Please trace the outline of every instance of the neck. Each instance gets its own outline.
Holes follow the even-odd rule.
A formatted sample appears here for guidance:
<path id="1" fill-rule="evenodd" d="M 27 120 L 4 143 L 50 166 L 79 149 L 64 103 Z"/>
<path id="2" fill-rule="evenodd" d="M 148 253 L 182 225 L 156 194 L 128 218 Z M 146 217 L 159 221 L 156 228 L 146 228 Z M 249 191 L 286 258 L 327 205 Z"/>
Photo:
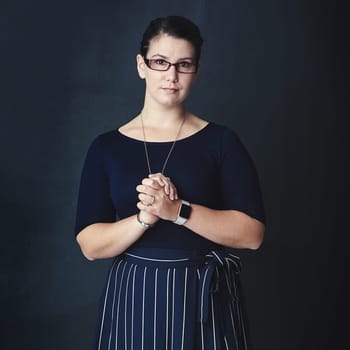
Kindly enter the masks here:
<path id="1" fill-rule="evenodd" d="M 145 105 L 141 112 L 144 121 L 147 125 L 151 126 L 155 126 L 159 128 L 164 128 L 173 127 L 174 125 L 178 125 L 179 122 L 187 116 L 187 112 L 183 106 L 179 106 L 174 108 L 169 109 L 161 108 L 150 108 Z"/>

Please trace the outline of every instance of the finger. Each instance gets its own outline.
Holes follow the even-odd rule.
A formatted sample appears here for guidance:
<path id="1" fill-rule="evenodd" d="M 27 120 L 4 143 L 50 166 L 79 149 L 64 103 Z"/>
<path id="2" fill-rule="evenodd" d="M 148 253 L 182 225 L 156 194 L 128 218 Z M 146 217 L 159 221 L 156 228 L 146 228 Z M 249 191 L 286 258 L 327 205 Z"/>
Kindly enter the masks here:
<path id="1" fill-rule="evenodd" d="M 155 195 L 157 190 L 156 190 L 149 186 L 145 185 L 139 185 L 136 187 L 136 191 L 140 193 L 143 193 L 148 195 L 153 196 Z"/>
<path id="2" fill-rule="evenodd" d="M 146 178 L 142 180 L 142 184 L 153 188 L 155 189 L 159 189 L 163 187 L 164 185 L 165 184 L 161 183 L 155 179 Z"/>
<path id="3" fill-rule="evenodd" d="M 163 174 L 159 173 L 155 174 L 150 174 L 149 177 L 150 178 L 158 182 L 159 184 L 164 186 L 164 191 L 169 197 L 172 200 L 178 199 L 177 189 L 176 188 L 174 184 L 172 183 L 170 178 L 169 177 L 165 177 Z M 145 183 L 148 183 L 146 180 Z"/>
<path id="4" fill-rule="evenodd" d="M 153 205 L 155 201 L 155 196 L 151 195 L 148 195 L 143 193 L 139 193 L 138 197 L 139 199 L 144 205 L 149 206 Z"/>
<path id="5" fill-rule="evenodd" d="M 139 202 L 138 202 L 136 206 L 137 206 L 137 207 L 141 212 L 141 210 L 145 210 L 146 211 L 145 207 L 142 203 L 141 201 Z"/>
<path id="6" fill-rule="evenodd" d="M 149 177 L 151 179 L 157 181 L 158 184 L 159 182 L 159 185 L 163 187 L 164 186 L 166 185 L 165 178 L 163 174 L 159 173 L 155 174 L 150 174 Z"/>
<path id="7" fill-rule="evenodd" d="M 164 180 L 166 184 L 164 188 L 165 193 L 170 197 L 168 198 L 172 200 L 176 199 L 177 195 L 177 191 L 175 185 L 174 185 L 169 177 L 166 177 Z"/>
<path id="8" fill-rule="evenodd" d="M 163 177 L 165 176 L 161 173 L 159 172 L 157 173 L 150 174 L 147 176 L 152 177 Z"/>
<path id="9" fill-rule="evenodd" d="M 140 201 L 140 202 L 137 203 L 137 208 L 142 211 L 149 212 L 150 208 L 151 207 L 144 204 Z"/>
<path id="10" fill-rule="evenodd" d="M 164 190 L 165 193 L 169 196 L 169 195 L 171 191 L 171 183 L 166 179 L 164 183 L 165 183 Z"/>
<path id="11" fill-rule="evenodd" d="M 171 181 L 169 177 L 165 177 L 163 174 L 159 173 L 155 174 L 150 177 L 155 180 L 160 184 L 164 186 L 164 190 L 167 195 L 171 194 L 170 193 L 170 191 Z"/>
<path id="12" fill-rule="evenodd" d="M 142 211 L 146 212 L 153 215 L 157 215 L 156 212 L 157 214 L 157 209 L 153 206 L 147 205 L 142 202 L 142 201 L 139 201 L 136 206 L 137 206 L 138 209 Z"/>
<path id="13" fill-rule="evenodd" d="M 170 191 L 169 198 L 172 200 L 174 200 L 178 198 L 177 195 L 177 191 L 175 186 L 171 183 L 170 186 Z"/>

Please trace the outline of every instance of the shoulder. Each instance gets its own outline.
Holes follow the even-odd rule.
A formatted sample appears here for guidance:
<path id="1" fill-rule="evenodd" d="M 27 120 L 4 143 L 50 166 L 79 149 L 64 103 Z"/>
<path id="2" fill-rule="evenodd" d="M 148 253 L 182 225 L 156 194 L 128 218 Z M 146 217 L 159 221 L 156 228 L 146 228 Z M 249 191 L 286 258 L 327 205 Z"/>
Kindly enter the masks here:
<path id="1" fill-rule="evenodd" d="M 113 143 L 117 143 L 122 141 L 124 137 L 123 136 L 119 131 L 118 129 L 114 129 L 114 130 L 107 131 L 97 135 L 93 139 L 91 143 L 91 145 L 95 145 L 98 147 L 104 147 L 108 146 Z"/>
<path id="2" fill-rule="evenodd" d="M 112 150 L 120 147 L 123 142 L 123 135 L 119 133 L 117 129 L 113 130 L 107 131 L 97 135 L 93 138 L 88 147 L 88 155 L 94 157 L 100 157 L 108 153 Z"/>
<path id="3" fill-rule="evenodd" d="M 210 122 L 209 124 L 213 133 L 214 133 L 221 136 L 230 136 L 235 137 L 236 135 L 236 133 L 230 128 L 224 125 L 216 123 L 217 122 Z"/>
<path id="4" fill-rule="evenodd" d="M 236 159 L 241 158 L 250 158 L 250 157 L 246 148 L 237 133 L 232 129 L 230 127 L 215 123 L 216 122 L 210 122 L 207 128 L 208 129 L 207 134 L 208 138 L 208 142 L 211 142 L 217 146 L 218 153 L 222 159 L 228 158 L 232 158 L 232 157 Z"/>
<path id="5" fill-rule="evenodd" d="M 217 140 L 220 144 L 224 144 L 228 142 L 235 143 L 241 143 L 240 139 L 237 134 L 234 130 L 226 126 L 213 122 L 209 122 L 206 128 L 207 130 L 207 135 L 210 137 L 217 139 Z"/>

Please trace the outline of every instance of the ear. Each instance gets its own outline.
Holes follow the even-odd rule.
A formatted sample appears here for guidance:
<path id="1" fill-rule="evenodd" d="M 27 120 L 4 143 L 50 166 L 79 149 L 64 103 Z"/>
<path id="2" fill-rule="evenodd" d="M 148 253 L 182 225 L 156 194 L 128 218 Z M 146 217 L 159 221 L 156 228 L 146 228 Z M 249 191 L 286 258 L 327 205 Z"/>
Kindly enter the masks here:
<path id="1" fill-rule="evenodd" d="M 145 63 L 143 58 L 139 53 L 136 57 L 137 64 L 137 68 L 139 76 L 141 79 L 145 79 Z"/>

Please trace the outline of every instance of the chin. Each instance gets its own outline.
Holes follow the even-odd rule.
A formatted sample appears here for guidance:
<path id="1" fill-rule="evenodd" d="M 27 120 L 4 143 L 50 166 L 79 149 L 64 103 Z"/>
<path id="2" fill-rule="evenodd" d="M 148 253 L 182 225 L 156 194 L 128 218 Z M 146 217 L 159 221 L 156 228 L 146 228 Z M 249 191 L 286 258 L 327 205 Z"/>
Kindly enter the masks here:
<path id="1" fill-rule="evenodd" d="M 184 102 L 184 100 L 172 99 L 163 99 L 158 101 L 160 105 L 161 105 L 165 107 L 176 107 L 180 105 Z"/>
<path id="2" fill-rule="evenodd" d="M 182 105 L 185 101 L 187 96 L 165 96 L 161 98 L 160 97 L 159 102 L 162 104 L 169 106 L 174 106 Z"/>

